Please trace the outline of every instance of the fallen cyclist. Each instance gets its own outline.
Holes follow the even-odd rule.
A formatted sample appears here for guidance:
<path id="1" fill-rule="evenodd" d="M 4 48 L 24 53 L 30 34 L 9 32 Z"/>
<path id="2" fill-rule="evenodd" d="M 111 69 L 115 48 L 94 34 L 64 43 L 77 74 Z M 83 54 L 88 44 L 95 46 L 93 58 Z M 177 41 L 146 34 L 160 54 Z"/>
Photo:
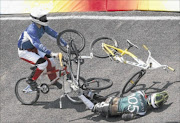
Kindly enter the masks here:
<path id="1" fill-rule="evenodd" d="M 162 92 L 157 93 L 153 93 L 149 95 L 145 94 L 144 91 L 138 91 L 129 95 L 130 96 L 122 97 L 123 98 L 115 97 L 108 97 L 108 98 L 95 94 L 90 91 L 84 91 L 82 96 L 81 94 L 79 97 L 88 107 L 92 112 L 100 114 L 103 116 L 109 117 L 110 116 L 121 116 L 123 120 L 130 120 L 135 119 L 146 114 L 147 111 L 151 108 L 159 108 L 166 102 L 167 102 L 168 97 L 168 93 L 164 91 Z M 95 100 L 99 102 L 100 103 L 94 104 L 89 100 Z M 84 98 L 84 96 L 86 97 L 88 98 Z"/>

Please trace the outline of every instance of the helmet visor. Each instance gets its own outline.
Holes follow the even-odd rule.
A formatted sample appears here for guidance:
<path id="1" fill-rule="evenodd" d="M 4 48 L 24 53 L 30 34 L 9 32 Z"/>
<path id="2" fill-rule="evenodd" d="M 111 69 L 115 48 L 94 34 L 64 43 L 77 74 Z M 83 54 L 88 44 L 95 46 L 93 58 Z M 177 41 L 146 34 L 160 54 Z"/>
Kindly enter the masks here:
<path id="1" fill-rule="evenodd" d="M 47 17 L 46 15 L 43 16 L 38 19 L 42 22 L 48 22 Z"/>

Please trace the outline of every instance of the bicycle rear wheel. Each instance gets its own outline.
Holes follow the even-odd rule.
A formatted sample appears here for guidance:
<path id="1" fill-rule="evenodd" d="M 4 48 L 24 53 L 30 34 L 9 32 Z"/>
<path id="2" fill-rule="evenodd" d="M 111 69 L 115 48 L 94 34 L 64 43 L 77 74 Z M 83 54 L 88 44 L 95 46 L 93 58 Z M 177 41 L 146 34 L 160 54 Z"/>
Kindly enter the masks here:
<path id="1" fill-rule="evenodd" d="M 79 104 L 80 103 L 82 103 L 82 100 L 78 98 L 78 92 L 76 92 L 72 90 L 72 91 L 66 94 L 66 96 L 71 102 Z M 81 78 L 80 76 L 79 81 L 81 87 L 85 82 L 85 79 L 82 77 Z M 76 76 L 75 75 L 75 77 L 76 77 Z"/>
<path id="2" fill-rule="evenodd" d="M 92 54 L 96 57 L 101 58 L 105 58 L 109 57 L 107 53 L 102 49 L 102 43 L 104 43 L 117 47 L 118 45 L 117 41 L 111 38 L 107 37 L 101 37 L 97 39 L 92 42 L 90 47 L 92 52 L 94 53 Z"/>
<path id="3" fill-rule="evenodd" d="M 68 30 L 65 30 L 61 32 L 58 34 L 57 43 L 58 47 L 64 52 L 67 53 L 67 48 L 61 45 L 63 44 L 60 43 L 60 39 L 62 39 L 67 42 L 68 45 L 73 39 L 73 41 L 75 44 L 78 52 L 80 52 L 84 49 L 85 45 L 85 39 L 83 35 L 79 32 L 75 30 L 71 29 L 66 29 Z M 74 53 L 76 52 L 71 49 L 71 53 L 75 54 Z"/>
<path id="4" fill-rule="evenodd" d="M 22 78 L 16 82 L 15 89 L 15 94 L 17 98 L 22 104 L 27 105 L 31 105 L 35 103 L 36 103 L 39 98 L 40 94 L 40 90 L 39 89 L 36 91 L 32 91 L 29 85 L 29 84 L 26 83 L 27 78 Z"/>
<path id="5" fill-rule="evenodd" d="M 96 78 L 91 78 L 87 79 L 83 86 L 83 88 L 87 89 L 96 90 L 101 90 L 109 88 L 113 85 L 113 83 L 110 79 Z"/>
<path id="6" fill-rule="evenodd" d="M 132 76 L 126 83 L 124 87 L 123 86 L 122 94 L 128 93 L 132 88 L 134 88 L 139 81 L 146 72 L 145 70 L 141 70 L 139 71 Z"/>

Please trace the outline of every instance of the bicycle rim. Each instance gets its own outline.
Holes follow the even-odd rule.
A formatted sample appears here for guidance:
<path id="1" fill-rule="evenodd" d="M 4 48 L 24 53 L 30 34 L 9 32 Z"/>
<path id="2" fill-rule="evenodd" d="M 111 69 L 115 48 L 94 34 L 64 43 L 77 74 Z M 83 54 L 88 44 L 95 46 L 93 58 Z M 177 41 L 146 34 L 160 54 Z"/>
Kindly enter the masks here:
<path id="1" fill-rule="evenodd" d="M 76 103 L 82 103 L 82 100 L 78 98 L 78 92 L 72 91 L 71 92 L 66 94 L 66 96 L 71 102 Z M 85 83 L 85 79 L 81 77 L 79 79 L 80 86 L 81 86 Z M 76 79 L 76 74 L 75 77 Z"/>
<path id="2" fill-rule="evenodd" d="M 132 88 L 134 88 L 141 78 L 141 77 L 146 73 L 142 70 L 138 72 L 133 75 L 127 82 L 124 87 L 122 91 L 122 94 L 128 93 L 131 89 L 132 91 Z"/>
<path id="3" fill-rule="evenodd" d="M 37 102 L 38 99 L 40 95 L 40 91 L 39 90 L 35 91 L 32 91 L 29 86 L 26 82 L 27 78 L 20 78 L 22 79 L 18 80 L 15 86 L 15 94 L 17 98 L 22 104 L 27 105 L 31 105 Z"/>
<path id="4" fill-rule="evenodd" d="M 88 89 L 95 90 L 101 90 L 109 88 L 113 85 L 113 83 L 110 79 L 96 78 L 89 78 L 91 79 L 87 79 L 85 84 L 84 87 Z"/>
<path id="5" fill-rule="evenodd" d="M 101 58 L 106 58 L 110 56 L 102 49 L 102 43 L 104 43 L 117 47 L 118 46 L 117 41 L 111 38 L 107 37 L 101 37 L 97 39 L 92 42 L 90 47 L 92 52 L 94 53 L 92 54 L 96 57 Z"/>
<path id="6" fill-rule="evenodd" d="M 58 34 L 57 43 L 58 47 L 64 52 L 67 53 L 67 48 L 61 45 L 60 41 L 60 37 L 61 38 L 69 44 L 71 41 L 72 39 L 75 44 L 77 48 L 78 52 L 80 52 L 84 49 L 85 45 L 85 39 L 83 35 L 79 32 L 75 30 L 71 29 L 66 29 L 68 30 L 65 30 L 61 32 Z M 71 53 L 75 53 L 72 49 L 71 52 Z"/>

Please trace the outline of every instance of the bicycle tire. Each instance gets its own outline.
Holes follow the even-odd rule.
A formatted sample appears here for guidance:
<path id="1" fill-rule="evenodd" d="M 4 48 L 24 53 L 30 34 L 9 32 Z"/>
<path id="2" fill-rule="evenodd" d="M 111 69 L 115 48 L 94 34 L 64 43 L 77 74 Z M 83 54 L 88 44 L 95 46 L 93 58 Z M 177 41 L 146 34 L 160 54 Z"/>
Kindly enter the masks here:
<path id="1" fill-rule="evenodd" d="M 83 88 L 87 89 L 96 90 L 103 90 L 109 88 L 113 85 L 113 83 L 110 79 L 98 78 L 89 78 L 89 80 L 88 78 L 83 86 Z"/>
<path id="2" fill-rule="evenodd" d="M 105 43 L 113 46 L 118 47 L 118 44 L 116 40 L 108 37 L 102 37 L 98 38 L 91 43 L 90 48 L 90 49 L 95 57 L 101 58 L 105 58 L 109 57 L 107 53 L 102 49 L 102 43 Z"/>
<path id="3" fill-rule="evenodd" d="M 40 90 L 38 89 L 35 91 L 30 91 L 25 93 L 24 89 L 28 86 L 29 86 L 26 82 L 27 78 L 23 78 L 19 79 L 16 83 L 15 88 L 15 94 L 18 100 L 24 105 L 32 105 L 37 102 L 37 101 L 39 98 L 40 94 Z M 22 95 L 21 93 L 22 91 Z M 33 97 L 32 95 L 33 93 Z"/>
<path id="4" fill-rule="evenodd" d="M 136 85 L 146 72 L 145 70 L 141 70 L 136 73 L 128 80 L 123 88 L 122 93 L 123 94 L 127 93 L 135 87 Z"/>
<path id="5" fill-rule="evenodd" d="M 75 92 L 73 91 L 67 94 L 66 95 L 67 98 L 72 102 L 76 104 L 78 104 L 82 103 L 82 100 L 78 98 L 78 92 Z M 80 85 L 81 86 L 85 83 L 85 79 L 83 77 L 79 77 Z M 75 75 L 75 77 L 76 77 L 76 76 Z"/>
<path id="6" fill-rule="evenodd" d="M 85 39 L 83 35 L 79 32 L 73 29 L 68 29 L 66 30 L 65 30 L 61 32 L 58 34 L 57 43 L 58 47 L 64 52 L 67 53 L 67 48 L 61 45 L 60 40 L 60 38 L 64 39 L 67 43 L 68 45 L 72 39 L 75 43 L 77 48 L 78 53 L 79 52 L 80 52 L 84 49 L 85 45 Z M 71 53 L 73 54 L 76 52 L 72 50 L 71 49 Z M 70 37 L 72 36 L 77 36 L 75 37 Z"/>

